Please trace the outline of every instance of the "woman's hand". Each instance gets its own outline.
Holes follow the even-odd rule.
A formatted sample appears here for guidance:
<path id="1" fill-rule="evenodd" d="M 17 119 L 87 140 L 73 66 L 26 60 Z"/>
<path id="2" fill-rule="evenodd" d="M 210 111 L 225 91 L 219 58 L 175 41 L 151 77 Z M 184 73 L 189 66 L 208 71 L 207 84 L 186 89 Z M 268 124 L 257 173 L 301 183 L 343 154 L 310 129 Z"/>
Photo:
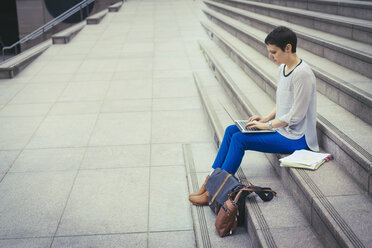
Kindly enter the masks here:
<path id="1" fill-rule="evenodd" d="M 258 123 L 262 123 L 262 122 L 264 118 L 262 116 L 254 115 L 252 116 L 248 119 L 246 126 L 245 127 L 245 128 L 249 127 L 250 128 L 255 128 L 262 129 L 257 126 L 261 126 L 256 124 Z"/>
<path id="2" fill-rule="evenodd" d="M 262 122 L 254 120 L 252 121 L 247 123 L 245 127 L 253 128 L 262 130 L 269 129 L 269 125 L 265 122 Z"/>
<path id="3" fill-rule="evenodd" d="M 256 115 L 254 115 L 249 118 L 247 123 L 255 121 L 261 121 L 261 123 L 264 118 L 260 116 Z"/>

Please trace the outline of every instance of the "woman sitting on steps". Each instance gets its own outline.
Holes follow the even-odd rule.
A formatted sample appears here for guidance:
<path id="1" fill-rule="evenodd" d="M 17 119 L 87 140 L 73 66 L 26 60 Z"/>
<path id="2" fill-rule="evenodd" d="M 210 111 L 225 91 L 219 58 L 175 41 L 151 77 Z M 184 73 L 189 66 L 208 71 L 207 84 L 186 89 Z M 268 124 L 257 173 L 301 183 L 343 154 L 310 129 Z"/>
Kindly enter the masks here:
<path id="1" fill-rule="evenodd" d="M 232 174 L 235 174 L 241 163 L 245 150 L 251 150 L 268 153 L 291 153 L 297 150 L 304 149 L 319 150 L 316 129 L 316 79 L 310 67 L 296 55 L 297 38 L 295 33 L 287 27 L 278 27 L 271 32 L 265 39 L 265 43 L 269 54 L 269 58 L 279 65 L 278 79 L 276 95 L 276 106 L 267 116 L 263 117 L 255 115 L 249 118 L 246 127 L 262 129 L 275 129 L 275 132 L 269 133 L 264 133 L 244 134 L 234 125 L 228 126 L 225 131 L 224 137 L 212 167 L 212 169 L 220 168 Z M 189 201 L 196 205 L 208 205 L 209 193 L 204 187 L 209 177 L 209 175 L 200 189 L 189 196 Z"/>

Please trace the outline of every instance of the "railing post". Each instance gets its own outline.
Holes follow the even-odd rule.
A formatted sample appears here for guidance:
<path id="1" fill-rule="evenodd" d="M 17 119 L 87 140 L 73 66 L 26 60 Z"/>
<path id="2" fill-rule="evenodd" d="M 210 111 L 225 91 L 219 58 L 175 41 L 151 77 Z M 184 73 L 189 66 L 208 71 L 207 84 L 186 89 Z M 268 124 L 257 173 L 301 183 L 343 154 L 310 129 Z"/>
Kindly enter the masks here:
<path id="1" fill-rule="evenodd" d="M 89 4 L 87 4 L 86 9 L 86 17 L 90 16 L 89 15 Z"/>
<path id="2" fill-rule="evenodd" d="M 83 21 L 82 7 L 82 5 L 80 5 L 80 13 L 81 21 Z"/>

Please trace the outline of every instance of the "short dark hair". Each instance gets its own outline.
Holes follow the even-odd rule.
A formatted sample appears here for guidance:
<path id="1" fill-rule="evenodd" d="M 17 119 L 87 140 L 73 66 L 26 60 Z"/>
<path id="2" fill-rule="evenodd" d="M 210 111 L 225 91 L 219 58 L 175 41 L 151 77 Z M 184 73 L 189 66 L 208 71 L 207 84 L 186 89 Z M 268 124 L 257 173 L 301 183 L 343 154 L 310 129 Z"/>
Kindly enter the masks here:
<path id="1" fill-rule="evenodd" d="M 279 26 L 269 33 L 265 39 L 265 44 L 268 45 L 275 45 L 281 49 L 283 51 L 284 51 L 287 44 L 291 44 L 292 48 L 291 52 L 294 53 L 296 52 L 297 41 L 297 37 L 295 33 L 290 29 L 286 27 L 282 26 Z"/>

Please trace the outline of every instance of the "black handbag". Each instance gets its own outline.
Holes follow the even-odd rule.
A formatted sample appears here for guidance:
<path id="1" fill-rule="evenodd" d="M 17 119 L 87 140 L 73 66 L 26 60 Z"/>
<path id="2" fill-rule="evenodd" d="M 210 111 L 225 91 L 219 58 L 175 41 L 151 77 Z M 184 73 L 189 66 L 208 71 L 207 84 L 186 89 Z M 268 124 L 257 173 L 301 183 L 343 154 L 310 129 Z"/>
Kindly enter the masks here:
<path id="1" fill-rule="evenodd" d="M 245 213 L 244 208 L 245 199 L 251 192 L 255 192 L 263 201 L 268 201 L 272 200 L 276 192 L 270 189 L 272 188 L 255 186 L 251 184 L 247 185 L 242 184 L 234 175 L 230 174 L 226 171 L 219 168 L 217 168 L 210 176 L 205 186 L 205 187 L 209 193 L 209 205 L 212 210 L 217 215 L 221 207 L 227 201 L 230 194 L 233 195 L 239 191 L 244 188 L 248 188 L 250 190 L 244 190 L 241 194 L 237 203 L 239 209 L 238 220 L 238 225 L 242 225 L 244 222 L 244 217 Z"/>

